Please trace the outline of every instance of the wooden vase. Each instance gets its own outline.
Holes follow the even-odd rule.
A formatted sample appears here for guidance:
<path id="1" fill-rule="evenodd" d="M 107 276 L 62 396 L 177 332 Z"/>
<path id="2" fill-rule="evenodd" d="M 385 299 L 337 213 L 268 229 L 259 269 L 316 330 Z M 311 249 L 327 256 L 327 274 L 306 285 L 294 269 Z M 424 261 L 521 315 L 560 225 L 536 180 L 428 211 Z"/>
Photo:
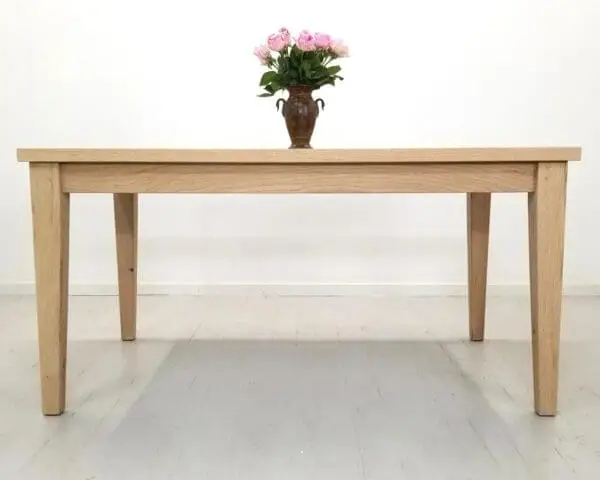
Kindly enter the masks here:
<path id="1" fill-rule="evenodd" d="M 291 144 L 289 148 L 312 148 L 310 144 L 319 112 L 319 102 L 324 109 L 324 104 L 323 100 L 319 98 L 315 100 L 312 96 L 313 87 L 306 85 L 288 86 L 287 88 L 289 95 L 287 99 L 279 99 L 276 104 L 278 111 L 280 103 L 283 103 L 282 114 L 285 120 L 287 130 L 290 138 Z"/>

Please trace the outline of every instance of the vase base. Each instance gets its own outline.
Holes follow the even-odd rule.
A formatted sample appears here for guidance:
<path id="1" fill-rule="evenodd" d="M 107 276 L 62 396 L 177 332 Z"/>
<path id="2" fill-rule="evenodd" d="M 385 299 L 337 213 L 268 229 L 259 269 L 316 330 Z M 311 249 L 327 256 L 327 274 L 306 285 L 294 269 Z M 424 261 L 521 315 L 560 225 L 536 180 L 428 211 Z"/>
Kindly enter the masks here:
<path id="1" fill-rule="evenodd" d="M 293 145 L 290 145 L 289 149 L 312 149 L 312 146 L 308 145 L 297 145 L 291 144 Z"/>

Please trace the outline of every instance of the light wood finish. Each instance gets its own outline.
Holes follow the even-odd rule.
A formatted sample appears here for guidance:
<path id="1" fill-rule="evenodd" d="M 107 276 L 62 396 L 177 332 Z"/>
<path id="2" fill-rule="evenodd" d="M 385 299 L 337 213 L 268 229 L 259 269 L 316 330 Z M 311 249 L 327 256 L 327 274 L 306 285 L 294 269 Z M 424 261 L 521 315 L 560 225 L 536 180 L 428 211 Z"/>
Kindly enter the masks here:
<path id="1" fill-rule="evenodd" d="M 482 341 L 484 337 L 485 323 L 487 276 L 491 197 L 491 193 L 467 193 L 467 231 L 468 265 L 468 292 L 469 314 L 469 332 L 471 341 Z"/>
<path id="2" fill-rule="evenodd" d="M 138 224 L 138 201 L 137 194 L 114 194 L 114 208 L 117 254 L 119 295 L 121 330 L 121 337 L 123 341 L 133 341 L 136 337 L 137 297 L 137 278 Z"/>
<path id="3" fill-rule="evenodd" d="M 537 190 L 529 194 L 529 228 L 531 307 L 533 366 L 535 412 L 542 416 L 554 416 L 557 412 L 558 381 L 559 369 L 559 354 L 562 290 L 567 168 L 567 163 L 541 163 L 538 168 L 537 183 Z"/>
<path id="4" fill-rule="evenodd" d="M 582 149 L 574 147 L 528 147 L 524 148 L 434 148 L 384 149 L 270 149 L 207 149 L 201 150 L 181 149 L 18 149 L 19 161 L 32 162 L 86 163 L 249 163 L 313 163 L 317 164 L 330 163 L 460 163 L 517 162 L 559 161 L 559 162 L 580 160 Z"/>
<path id="5" fill-rule="evenodd" d="M 63 193 L 60 184 L 59 164 L 31 164 L 30 177 L 36 283 L 38 329 L 39 341 L 39 366 L 41 379 L 42 401 L 42 412 L 47 415 L 59 415 L 64 411 L 65 403 L 68 303 L 69 204 L 69 194 Z"/>
<path id="6" fill-rule="evenodd" d="M 149 193 L 415 193 L 432 192 L 449 193 L 480 192 L 522 192 L 533 191 L 535 187 L 535 163 L 519 164 L 392 164 L 373 165 L 361 164 L 337 165 L 296 164 L 284 165 L 243 165 L 145 164 L 141 165 L 121 164 L 65 164 L 61 167 L 63 187 L 66 191 L 74 193 L 90 192 Z"/>
<path id="7" fill-rule="evenodd" d="M 535 411 L 542 416 L 556 414 L 558 353 L 562 275 L 566 172 L 567 161 L 581 159 L 580 148 L 423 149 L 333 150 L 85 150 L 64 149 L 18 150 L 20 161 L 30 161 L 36 256 L 36 274 L 44 414 L 58 414 L 64 410 L 67 313 L 68 193 L 113 193 L 115 201 L 122 339 L 135 339 L 137 256 L 137 193 L 365 193 L 468 193 L 469 309 L 471 340 L 483 340 L 491 192 L 529 192 L 533 354 L 535 386 Z"/>

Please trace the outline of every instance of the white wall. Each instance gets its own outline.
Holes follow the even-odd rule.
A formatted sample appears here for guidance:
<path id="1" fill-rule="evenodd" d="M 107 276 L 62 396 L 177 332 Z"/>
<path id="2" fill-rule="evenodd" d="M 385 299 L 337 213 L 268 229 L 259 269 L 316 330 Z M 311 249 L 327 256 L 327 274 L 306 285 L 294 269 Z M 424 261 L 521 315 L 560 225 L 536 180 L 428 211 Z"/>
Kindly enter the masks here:
<path id="1" fill-rule="evenodd" d="M 29 284 L 33 279 L 32 253 L 27 166 L 15 163 L 17 147 L 288 147 L 283 119 L 276 113 L 273 99 L 257 99 L 260 70 L 251 49 L 278 26 L 326 30 L 347 39 L 353 56 L 342 63 L 346 81 L 321 93 L 327 104 L 313 139 L 314 147 L 374 147 L 582 145 L 585 159 L 569 171 L 568 228 L 564 283 L 569 286 L 600 285 L 600 162 L 600 6 L 597 0 L 470 0 L 370 1 L 354 8 L 343 0 L 268 3 L 228 0 L 218 2 L 126 0 L 0 0 L 0 285 Z M 215 285 L 226 284 L 461 284 L 465 282 L 465 202 L 463 196 L 147 196 L 141 198 L 140 277 L 142 283 Z M 110 196 L 73 196 L 71 281 L 75 284 L 114 284 L 115 260 Z M 527 283 L 526 196 L 498 196 L 493 201 L 490 283 L 504 285 Z"/>

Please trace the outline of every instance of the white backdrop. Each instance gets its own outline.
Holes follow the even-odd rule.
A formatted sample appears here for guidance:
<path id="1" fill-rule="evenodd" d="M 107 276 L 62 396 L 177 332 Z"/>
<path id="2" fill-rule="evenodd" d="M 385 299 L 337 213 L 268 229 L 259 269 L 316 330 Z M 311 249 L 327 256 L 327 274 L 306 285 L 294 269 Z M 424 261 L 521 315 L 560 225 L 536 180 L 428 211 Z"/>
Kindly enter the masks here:
<path id="1" fill-rule="evenodd" d="M 313 138 L 314 147 L 397 147 L 582 145 L 584 162 L 572 165 L 569 174 L 565 276 L 566 286 L 589 288 L 600 284 L 600 162 L 600 6 L 596 0 L 471 0 L 371 1 L 353 6 L 341 0 L 272 3 L 225 0 L 219 2 L 126 0 L 0 0 L 0 286 L 9 291 L 32 285 L 33 268 L 27 167 L 16 163 L 17 147 L 288 147 L 283 118 L 275 111 L 274 100 L 256 98 L 261 68 L 252 54 L 253 47 L 282 25 L 296 33 L 303 28 L 328 31 L 347 40 L 352 55 L 342 63 L 345 82 L 320 92 L 327 104 Z M 457 195 L 423 196 L 142 196 L 140 207 L 140 282 L 174 291 L 186 285 L 321 285 L 325 284 L 460 285 L 466 281 L 464 197 Z M 88 291 L 116 282 L 111 196 L 73 196 L 71 282 Z M 494 197 L 489 283 L 499 285 L 527 284 L 526 195 Z"/>

